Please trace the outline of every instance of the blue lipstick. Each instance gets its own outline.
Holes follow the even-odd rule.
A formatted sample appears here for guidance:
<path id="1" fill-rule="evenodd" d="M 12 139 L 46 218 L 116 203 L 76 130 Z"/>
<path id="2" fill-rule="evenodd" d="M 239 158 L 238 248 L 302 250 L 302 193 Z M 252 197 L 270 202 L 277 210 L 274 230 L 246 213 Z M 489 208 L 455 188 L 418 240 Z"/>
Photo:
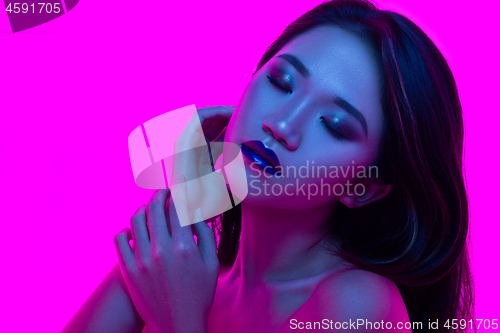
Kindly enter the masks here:
<path id="1" fill-rule="evenodd" d="M 275 174 L 280 172 L 276 168 L 280 166 L 278 157 L 277 156 L 272 149 L 266 147 L 261 141 L 255 140 L 246 141 L 241 144 L 241 149 L 244 156 L 254 163 L 261 169 L 266 172 L 270 174 Z"/>

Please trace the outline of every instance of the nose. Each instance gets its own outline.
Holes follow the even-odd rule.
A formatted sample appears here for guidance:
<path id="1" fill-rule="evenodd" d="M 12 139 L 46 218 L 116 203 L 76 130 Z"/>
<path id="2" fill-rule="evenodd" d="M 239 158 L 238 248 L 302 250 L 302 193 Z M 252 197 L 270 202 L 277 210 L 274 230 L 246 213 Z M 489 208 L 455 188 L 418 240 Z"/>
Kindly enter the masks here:
<path id="1" fill-rule="evenodd" d="M 305 116 L 307 110 L 306 103 L 293 107 L 287 106 L 272 114 L 265 118 L 263 122 L 263 130 L 271 135 L 288 149 L 292 151 L 296 150 L 299 146 L 301 141 L 303 131 L 307 124 Z"/>

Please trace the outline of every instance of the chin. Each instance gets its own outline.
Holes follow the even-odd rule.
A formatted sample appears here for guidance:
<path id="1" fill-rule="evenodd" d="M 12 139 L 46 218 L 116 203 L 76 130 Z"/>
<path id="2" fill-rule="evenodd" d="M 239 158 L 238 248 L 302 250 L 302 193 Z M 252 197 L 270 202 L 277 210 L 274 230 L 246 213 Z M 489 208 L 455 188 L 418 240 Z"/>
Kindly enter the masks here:
<path id="1" fill-rule="evenodd" d="M 249 185 L 249 189 L 248 194 L 243 201 L 243 203 L 253 205 L 266 207 L 285 210 L 305 210 L 317 208 L 332 204 L 337 198 L 331 197 L 321 196 L 307 198 L 307 195 L 305 196 L 287 195 L 283 193 L 280 195 L 275 195 L 270 192 L 269 185 L 266 193 L 263 188 L 259 187 L 258 189 Z"/>

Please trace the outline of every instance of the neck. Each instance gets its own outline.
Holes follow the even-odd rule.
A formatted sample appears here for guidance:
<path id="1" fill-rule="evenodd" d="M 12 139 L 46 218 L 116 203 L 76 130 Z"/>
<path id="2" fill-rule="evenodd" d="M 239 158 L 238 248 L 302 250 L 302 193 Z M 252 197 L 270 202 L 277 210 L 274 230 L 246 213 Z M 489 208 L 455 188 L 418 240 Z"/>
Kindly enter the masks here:
<path id="1" fill-rule="evenodd" d="M 230 274 L 239 278 L 242 285 L 254 285 L 268 281 L 289 280 L 303 278 L 319 274 L 331 268 L 338 263 L 339 259 L 333 256 L 324 249 L 323 244 L 331 248 L 332 240 L 326 227 L 336 204 L 321 209 L 301 210 L 279 209 L 254 205 L 243 202 L 241 203 L 242 217 L 241 236 L 236 259 Z M 339 245 L 336 240 L 334 244 Z"/>

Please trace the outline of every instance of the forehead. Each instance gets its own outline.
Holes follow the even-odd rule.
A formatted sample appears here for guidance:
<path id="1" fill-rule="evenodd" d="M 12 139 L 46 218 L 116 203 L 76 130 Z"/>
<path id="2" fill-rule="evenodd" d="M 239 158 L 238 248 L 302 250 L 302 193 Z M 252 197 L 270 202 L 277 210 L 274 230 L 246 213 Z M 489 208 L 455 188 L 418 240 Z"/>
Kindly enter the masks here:
<path id="1" fill-rule="evenodd" d="M 375 104 L 381 109 L 380 101 L 381 97 L 381 85 L 377 62 L 370 45 L 354 33 L 333 25 L 316 27 L 299 35 L 281 49 L 276 55 L 287 53 L 294 55 L 301 61 L 309 71 L 311 75 L 309 79 L 314 81 L 317 86 L 340 96 L 353 104 L 369 119 Z"/>

